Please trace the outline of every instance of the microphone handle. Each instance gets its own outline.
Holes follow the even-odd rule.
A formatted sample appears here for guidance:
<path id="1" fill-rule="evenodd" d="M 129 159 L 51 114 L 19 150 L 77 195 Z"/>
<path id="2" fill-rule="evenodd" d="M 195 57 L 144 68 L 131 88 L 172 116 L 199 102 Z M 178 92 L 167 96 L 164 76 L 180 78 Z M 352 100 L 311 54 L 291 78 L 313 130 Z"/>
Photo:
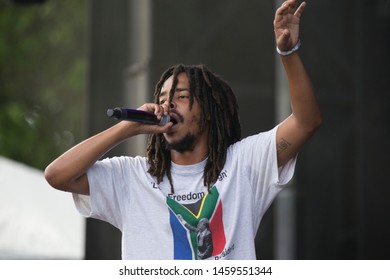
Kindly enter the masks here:
<path id="1" fill-rule="evenodd" d="M 107 116 L 117 118 L 118 120 L 122 120 L 133 121 L 148 124 L 164 126 L 166 123 L 170 121 L 170 116 L 168 115 L 164 116 L 159 120 L 158 121 L 157 116 L 151 113 L 145 111 L 126 108 L 122 108 L 116 107 L 117 108 L 107 110 Z"/>

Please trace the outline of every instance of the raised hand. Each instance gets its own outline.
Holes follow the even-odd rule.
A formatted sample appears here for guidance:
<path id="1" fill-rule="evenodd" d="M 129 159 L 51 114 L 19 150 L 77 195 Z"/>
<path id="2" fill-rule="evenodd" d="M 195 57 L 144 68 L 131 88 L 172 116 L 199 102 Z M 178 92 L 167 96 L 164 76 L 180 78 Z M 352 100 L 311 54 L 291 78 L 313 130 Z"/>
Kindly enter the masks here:
<path id="1" fill-rule="evenodd" d="M 300 18 L 306 5 L 306 2 L 303 2 L 296 8 L 297 5 L 296 0 L 286 0 L 277 10 L 275 14 L 274 25 L 274 29 L 276 42 L 278 49 L 282 51 L 286 51 L 290 50 L 298 43 L 299 37 L 299 30 Z"/>

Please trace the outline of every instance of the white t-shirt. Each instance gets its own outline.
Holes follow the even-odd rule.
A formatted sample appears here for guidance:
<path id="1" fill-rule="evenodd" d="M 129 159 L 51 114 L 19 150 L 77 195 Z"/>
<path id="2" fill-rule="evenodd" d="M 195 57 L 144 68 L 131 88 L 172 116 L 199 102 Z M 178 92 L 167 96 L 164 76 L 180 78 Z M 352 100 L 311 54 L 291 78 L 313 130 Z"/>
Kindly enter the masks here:
<path id="1" fill-rule="evenodd" d="M 122 259 L 131 259 L 256 259 L 254 241 L 262 217 L 278 193 L 293 175 L 296 158 L 294 158 L 281 168 L 277 168 L 276 147 L 276 127 L 272 130 L 248 137 L 228 147 L 226 163 L 217 180 L 209 192 L 203 184 L 203 171 L 206 161 L 187 166 L 182 166 L 172 163 L 171 171 L 175 193 L 171 194 L 168 179 L 164 178 L 163 182 L 158 185 L 155 178 L 148 173 L 147 159 L 143 157 L 117 157 L 100 161 L 93 165 L 87 173 L 90 187 L 90 196 L 74 194 L 74 200 L 77 208 L 82 215 L 99 219 L 110 223 L 122 231 Z"/>

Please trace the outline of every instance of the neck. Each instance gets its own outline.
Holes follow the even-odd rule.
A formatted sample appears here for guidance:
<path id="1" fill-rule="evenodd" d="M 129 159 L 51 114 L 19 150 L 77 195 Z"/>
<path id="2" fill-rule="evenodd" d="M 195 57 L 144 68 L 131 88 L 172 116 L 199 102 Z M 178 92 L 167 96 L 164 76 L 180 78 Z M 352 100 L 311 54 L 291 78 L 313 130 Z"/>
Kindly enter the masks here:
<path id="1" fill-rule="evenodd" d="M 170 151 L 171 155 L 171 159 L 175 164 L 184 165 L 189 165 L 198 163 L 202 161 L 207 158 L 208 154 L 208 150 L 207 137 L 203 137 L 199 139 L 199 140 L 191 151 L 179 152 L 175 150 Z"/>
<path id="2" fill-rule="evenodd" d="M 182 165 L 190 165 L 198 163 L 202 161 L 207 158 L 207 153 L 203 153 L 195 152 L 195 149 L 194 151 L 188 152 L 184 152 L 180 153 L 176 151 L 171 151 L 171 159 L 175 164 Z"/>

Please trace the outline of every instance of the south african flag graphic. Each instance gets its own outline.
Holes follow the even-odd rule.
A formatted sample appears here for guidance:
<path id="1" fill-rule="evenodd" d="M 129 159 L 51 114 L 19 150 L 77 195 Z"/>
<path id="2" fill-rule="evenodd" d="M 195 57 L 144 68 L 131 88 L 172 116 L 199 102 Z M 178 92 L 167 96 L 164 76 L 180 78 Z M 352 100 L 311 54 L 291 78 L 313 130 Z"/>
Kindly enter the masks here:
<path id="1" fill-rule="evenodd" d="M 206 259 L 221 254 L 225 247 L 226 241 L 222 216 L 222 202 L 217 188 L 214 186 L 204 196 L 196 208 L 191 210 L 185 206 L 168 197 L 166 201 L 170 211 L 170 225 L 173 233 L 174 253 L 174 259 Z"/>

